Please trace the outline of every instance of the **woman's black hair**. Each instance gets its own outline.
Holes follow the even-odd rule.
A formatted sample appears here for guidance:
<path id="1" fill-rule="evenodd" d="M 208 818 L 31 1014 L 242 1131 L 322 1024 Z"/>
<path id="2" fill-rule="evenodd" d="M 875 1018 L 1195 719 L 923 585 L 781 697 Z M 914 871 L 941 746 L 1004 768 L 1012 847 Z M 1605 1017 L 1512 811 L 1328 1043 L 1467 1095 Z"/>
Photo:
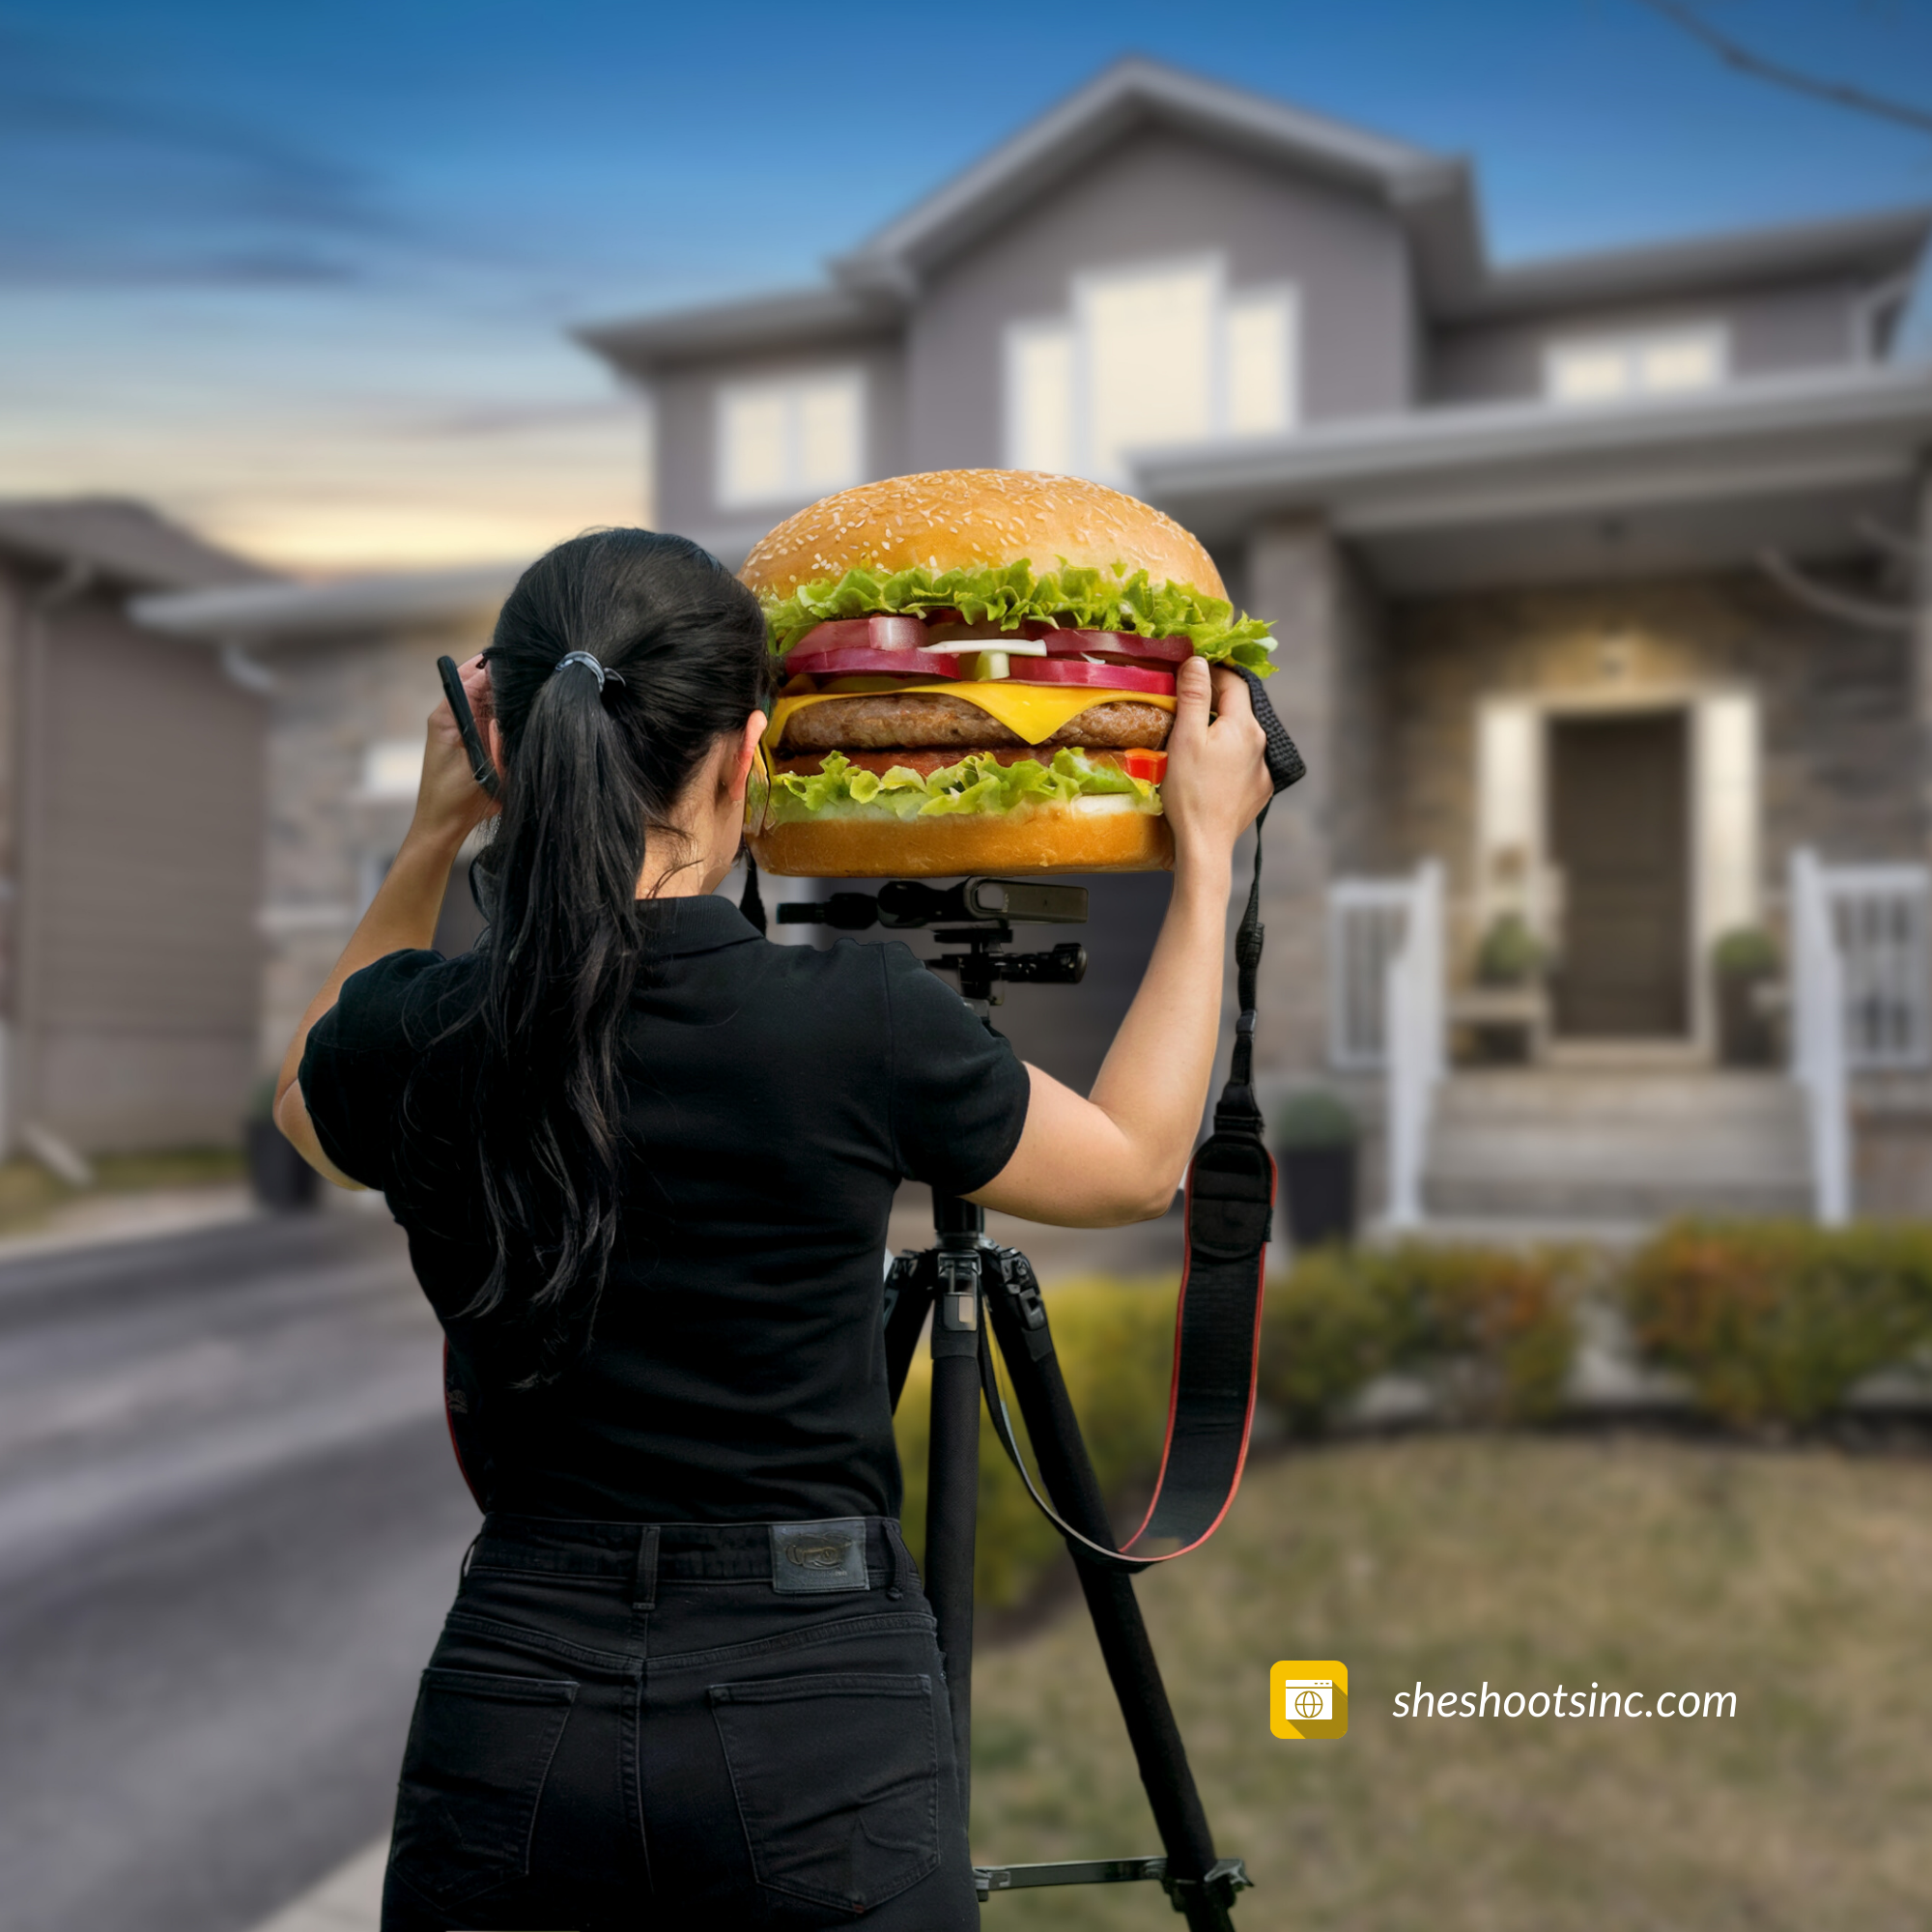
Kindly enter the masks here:
<path id="1" fill-rule="evenodd" d="M 501 810 L 488 861 L 497 900 L 474 1009 L 484 1046 L 475 1115 L 483 1198 L 496 1255 L 483 1286 L 465 1311 L 520 1387 L 552 1381 L 587 1343 L 615 1243 L 625 1152 L 617 1112 L 622 1024 L 635 985 L 651 969 L 635 897 L 647 852 L 673 870 L 696 862 L 667 816 L 711 748 L 769 702 L 774 681 L 763 618 L 755 598 L 706 551 L 679 536 L 621 527 L 588 533 L 555 547 L 525 572 L 501 610 L 487 655 L 495 717 L 504 739 Z M 560 662 L 584 651 L 611 672 Z"/>

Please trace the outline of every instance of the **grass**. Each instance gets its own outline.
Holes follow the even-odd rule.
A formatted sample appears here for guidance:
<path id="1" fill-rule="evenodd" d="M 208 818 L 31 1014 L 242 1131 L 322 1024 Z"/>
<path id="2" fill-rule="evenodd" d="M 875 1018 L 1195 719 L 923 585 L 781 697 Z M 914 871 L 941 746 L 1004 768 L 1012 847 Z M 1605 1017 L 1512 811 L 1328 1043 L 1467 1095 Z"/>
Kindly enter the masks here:
<path id="1" fill-rule="evenodd" d="M 0 1236 L 27 1233 L 43 1225 L 57 1208 L 99 1195 L 222 1183 L 240 1179 L 245 1172 L 242 1151 L 232 1148 L 192 1148 L 176 1150 L 101 1154 L 91 1158 L 96 1179 L 93 1188 L 75 1189 L 32 1160 L 20 1159 L 0 1162 Z"/>
<path id="2" fill-rule="evenodd" d="M 1646 1437 L 1593 1439 L 1482 1435 L 1417 1437 L 1295 1453 L 1255 1466 L 1230 1522 L 1208 1549 L 1139 1586 L 1222 1852 L 1242 1855 L 1258 1883 L 1234 1915 L 1245 1932 L 1605 1932 L 1607 1928 L 1747 1932 L 1845 1925 L 1877 1932 L 1932 1924 L 1932 1464 L 1809 1450 L 1778 1452 Z M 975 1857 L 1005 1862 L 1159 1849 L 1078 1600 L 1041 1631 L 976 1663 Z M 1703 1719 L 1394 1719 L 1393 1696 L 1418 1681 L 1430 1690 L 1604 1688 L 1735 1690 L 1737 1716 Z M 985 1909 L 987 1932 L 1167 1926 L 1178 1922 L 1153 1886 L 996 1896 Z M 1268 1665 L 1282 1657 L 1340 1658 L 1350 1670 L 1350 1734 L 1334 1743 L 1274 1741 L 1265 1722 Z"/>

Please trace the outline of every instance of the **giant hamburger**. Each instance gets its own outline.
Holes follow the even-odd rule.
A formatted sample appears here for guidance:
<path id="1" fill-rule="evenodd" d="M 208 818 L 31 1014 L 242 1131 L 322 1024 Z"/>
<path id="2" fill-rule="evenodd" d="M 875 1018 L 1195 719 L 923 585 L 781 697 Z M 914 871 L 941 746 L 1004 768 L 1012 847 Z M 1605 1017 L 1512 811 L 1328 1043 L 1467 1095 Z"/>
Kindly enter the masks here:
<path id="1" fill-rule="evenodd" d="M 758 863 L 774 874 L 815 877 L 1160 869 L 1171 866 L 1174 846 L 1159 805 L 1179 662 L 1193 654 L 1266 673 L 1272 643 L 1262 621 L 1235 615 L 1214 564 L 1191 534 L 1148 505 L 1084 479 L 985 469 L 912 475 L 861 486 L 822 499 L 777 526 L 753 550 L 740 575 L 763 604 L 783 680 L 760 752 L 771 779 L 769 801 L 750 841 Z"/>

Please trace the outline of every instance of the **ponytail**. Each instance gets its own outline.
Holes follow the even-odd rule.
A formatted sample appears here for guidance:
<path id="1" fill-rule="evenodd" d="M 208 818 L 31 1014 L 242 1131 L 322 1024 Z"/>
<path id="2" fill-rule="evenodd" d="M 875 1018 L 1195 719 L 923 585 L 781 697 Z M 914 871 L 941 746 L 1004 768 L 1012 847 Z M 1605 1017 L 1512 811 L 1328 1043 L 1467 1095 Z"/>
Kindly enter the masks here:
<path id="1" fill-rule="evenodd" d="M 480 1025 L 483 1052 L 475 1117 L 481 1187 L 495 1261 L 464 1315 L 520 1388 L 554 1380 L 587 1344 L 615 1246 L 629 1151 L 618 1113 L 623 1021 L 636 986 L 654 970 L 635 898 L 647 853 L 681 839 L 668 815 L 711 747 L 769 700 L 772 678 L 763 619 L 753 596 L 706 553 L 681 537 L 623 529 L 595 532 L 555 548 L 526 572 L 502 609 L 489 651 L 494 713 L 504 741 L 502 809 L 489 855 L 497 903 L 475 1004 L 464 1017 Z M 668 870 L 696 861 L 668 849 Z"/>

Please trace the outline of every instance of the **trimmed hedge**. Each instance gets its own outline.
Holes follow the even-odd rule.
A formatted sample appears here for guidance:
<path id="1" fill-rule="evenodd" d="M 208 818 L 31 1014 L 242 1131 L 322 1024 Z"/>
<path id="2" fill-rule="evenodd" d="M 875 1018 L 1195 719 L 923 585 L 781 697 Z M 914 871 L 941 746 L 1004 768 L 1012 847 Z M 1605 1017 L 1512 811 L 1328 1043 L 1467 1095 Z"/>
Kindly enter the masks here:
<path id="1" fill-rule="evenodd" d="M 1783 1223 L 1676 1224 L 1615 1264 L 1562 1247 L 1521 1250 L 1413 1240 L 1387 1248 L 1318 1249 L 1268 1285 L 1263 1330 L 1259 1393 L 1297 1435 L 1320 1435 L 1376 1377 L 1397 1371 L 1430 1382 L 1445 1420 L 1496 1425 L 1536 1425 L 1559 1411 L 1577 1353 L 1579 1305 L 1591 1293 L 1621 1306 L 1641 1361 L 1684 1374 L 1699 1408 L 1732 1427 L 1810 1426 L 1841 1405 L 1854 1384 L 1876 1369 L 1911 1363 L 1932 1367 L 1932 1226 L 1871 1226 L 1833 1231 Z M 1103 1491 L 1122 1504 L 1145 1492 L 1158 1465 L 1166 1414 L 1177 1285 L 1091 1280 L 1055 1289 L 1048 1301 L 1057 1348 Z M 981 1431 L 977 1590 L 982 1605 L 1008 1607 L 1024 1600 L 1062 1547 L 986 1428 Z M 895 1422 L 905 1481 L 903 1516 L 914 1549 L 923 1547 L 929 1410 L 929 1359 L 920 1352 Z"/>
<path id="2" fill-rule="evenodd" d="M 1398 1370 L 1430 1379 L 1446 1413 L 1462 1420 L 1515 1423 L 1544 1420 L 1559 1406 L 1576 1350 L 1577 1255 L 1556 1248 L 1527 1251 L 1410 1241 L 1385 1249 L 1323 1249 L 1300 1258 L 1290 1274 L 1269 1289 L 1264 1329 L 1260 1389 L 1297 1434 L 1318 1434 L 1375 1376 Z"/>
<path id="3" fill-rule="evenodd" d="M 1810 1425 L 1840 1406 L 1854 1384 L 1876 1370 L 1920 1359 L 1932 1344 L 1932 1227 L 1874 1225 L 1830 1230 L 1798 1223 L 1680 1224 L 1662 1232 L 1632 1258 L 1621 1282 L 1623 1303 L 1640 1360 L 1683 1373 L 1700 1408 L 1732 1426 Z"/>

